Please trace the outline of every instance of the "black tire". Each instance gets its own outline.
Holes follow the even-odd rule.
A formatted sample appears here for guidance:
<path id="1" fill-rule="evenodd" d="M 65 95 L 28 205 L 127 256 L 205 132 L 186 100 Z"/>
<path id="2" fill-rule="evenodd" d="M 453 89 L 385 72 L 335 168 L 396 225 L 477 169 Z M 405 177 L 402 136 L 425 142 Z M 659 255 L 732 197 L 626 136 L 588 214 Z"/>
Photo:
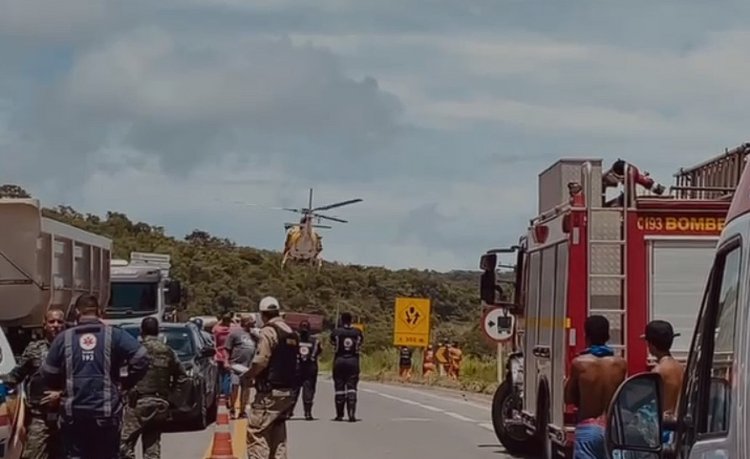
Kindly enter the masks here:
<path id="1" fill-rule="evenodd" d="M 199 411 L 196 416 L 194 423 L 197 429 L 203 430 L 206 429 L 209 424 L 208 413 L 208 409 L 206 405 L 206 399 L 205 384 L 202 384 L 201 387 L 199 406 Z"/>
<path id="2" fill-rule="evenodd" d="M 208 408 L 207 419 L 208 424 L 214 423 L 216 421 L 218 412 L 218 398 L 214 396 L 211 406 Z"/>
<path id="3" fill-rule="evenodd" d="M 535 445 L 534 438 L 528 435 L 524 426 L 506 426 L 505 420 L 509 410 L 516 406 L 520 409 L 519 404 L 523 402 L 514 395 L 511 383 L 506 379 L 497 389 L 493 397 L 492 408 L 491 412 L 493 425 L 494 430 L 498 439 L 508 452 L 515 455 L 526 455 L 535 453 L 538 449 Z"/>
<path id="4" fill-rule="evenodd" d="M 555 445 L 550 439 L 548 431 L 548 425 L 550 421 L 550 406 L 547 385 L 543 384 L 540 389 L 538 396 L 537 421 L 537 430 L 536 441 L 539 446 L 538 454 L 541 459 L 555 459 Z"/>

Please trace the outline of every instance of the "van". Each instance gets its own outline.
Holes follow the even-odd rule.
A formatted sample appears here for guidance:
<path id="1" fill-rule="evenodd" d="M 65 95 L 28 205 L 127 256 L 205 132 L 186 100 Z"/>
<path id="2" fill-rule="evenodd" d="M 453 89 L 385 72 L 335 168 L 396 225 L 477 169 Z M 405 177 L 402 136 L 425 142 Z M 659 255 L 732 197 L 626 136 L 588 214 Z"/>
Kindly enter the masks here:
<path id="1" fill-rule="evenodd" d="M 740 458 L 750 457 L 748 431 L 750 392 L 750 268 L 750 168 L 745 168 L 728 213 L 706 284 L 685 370 L 676 419 L 662 419 L 663 408 L 660 376 L 650 373 L 641 373 L 627 379 L 619 388 L 610 405 L 607 420 L 606 438 L 609 458 L 673 458 L 677 459 Z M 664 431 L 670 431 L 671 438 L 664 443 Z"/>

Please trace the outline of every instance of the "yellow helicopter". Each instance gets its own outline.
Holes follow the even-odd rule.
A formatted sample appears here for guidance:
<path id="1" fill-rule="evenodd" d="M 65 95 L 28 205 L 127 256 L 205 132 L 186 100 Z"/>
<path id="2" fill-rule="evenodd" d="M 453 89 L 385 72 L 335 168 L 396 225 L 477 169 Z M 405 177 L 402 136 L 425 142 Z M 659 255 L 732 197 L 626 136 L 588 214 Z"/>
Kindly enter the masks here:
<path id="1" fill-rule="evenodd" d="M 331 229 L 331 226 L 314 224 L 314 221 L 326 220 L 343 223 L 349 222 L 340 218 L 320 214 L 320 212 L 360 202 L 363 200 L 358 198 L 318 207 L 312 208 L 313 191 L 312 187 L 309 191 L 309 198 L 308 207 L 299 209 L 289 208 L 280 208 L 284 210 L 302 214 L 299 223 L 285 223 L 286 236 L 281 264 L 282 268 L 286 265 L 287 261 L 291 259 L 302 262 L 308 262 L 312 265 L 317 265 L 318 270 L 322 265 L 322 259 L 320 255 L 323 249 L 322 242 L 322 236 L 316 232 L 314 228 Z"/>

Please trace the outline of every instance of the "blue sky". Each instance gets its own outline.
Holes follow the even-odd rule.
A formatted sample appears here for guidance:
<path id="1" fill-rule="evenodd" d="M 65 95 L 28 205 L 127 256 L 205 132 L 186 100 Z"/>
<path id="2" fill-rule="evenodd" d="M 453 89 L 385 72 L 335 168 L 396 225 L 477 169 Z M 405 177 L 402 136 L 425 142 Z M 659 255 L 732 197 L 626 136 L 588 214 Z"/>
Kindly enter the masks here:
<path id="1" fill-rule="evenodd" d="M 475 268 L 484 249 L 514 243 L 536 210 L 536 175 L 559 157 L 625 158 L 650 172 L 659 180 L 670 184 L 673 171 L 747 141 L 747 108 L 750 104 L 748 2 L 484 1 L 413 0 L 369 2 L 325 0 L 304 4 L 287 0 L 171 0 L 153 1 L 67 0 L 0 0 L 0 181 L 23 184 L 47 205 L 65 203 L 87 212 L 124 211 L 133 218 L 164 226 L 171 235 L 182 236 L 197 227 L 254 247 L 279 248 L 283 241 L 284 212 L 238 205 L 235 201 L 272 206 L 303 206 L 309 186 L 316 189 L 316 204 L 357 197 L 365 201 L 335 214 L 351 221 L 324 235 L 325 257 L 355 263 L 445 270 Z"/>

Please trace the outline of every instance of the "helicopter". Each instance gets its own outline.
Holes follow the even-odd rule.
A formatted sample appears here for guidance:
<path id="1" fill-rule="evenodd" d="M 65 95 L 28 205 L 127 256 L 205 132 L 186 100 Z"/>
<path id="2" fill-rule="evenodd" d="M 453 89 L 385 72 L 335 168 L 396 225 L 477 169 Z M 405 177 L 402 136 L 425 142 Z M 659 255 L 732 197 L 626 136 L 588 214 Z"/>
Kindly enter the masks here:
<path id="1" fill-rule="evenodd" d="M 275 208 L 303 215 L 298 223 L 285 223 L 286 236 L 281 264 L 282 270 L 289 259 L 304 262 L 308 262 L 320 269 L 323 261 L 320 255 L 323 249 L 322 242 L 322 236 L 314 229 L 332 229 L 331 226 L 320 224 L 321 220 L 326 220 L 341 223 L 348 223 L 348 221 L 340 218 L 321 214 L 320 212 L 364 201 L 358 198 L 313 208 L 313 189 L 309 188 L 309 205 L 305 208 Z"/>

